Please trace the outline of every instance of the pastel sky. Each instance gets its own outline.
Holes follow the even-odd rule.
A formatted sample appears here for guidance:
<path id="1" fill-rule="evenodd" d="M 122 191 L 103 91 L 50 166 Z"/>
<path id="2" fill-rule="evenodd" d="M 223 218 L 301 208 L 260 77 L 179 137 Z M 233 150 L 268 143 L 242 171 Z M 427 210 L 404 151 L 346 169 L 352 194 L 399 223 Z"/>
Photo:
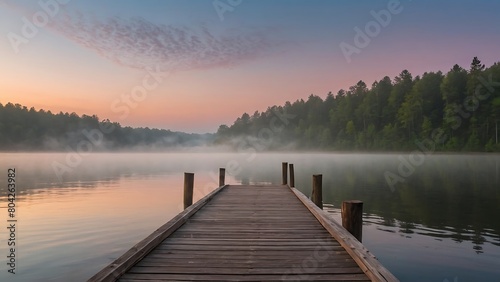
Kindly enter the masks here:
<path id="1" fill-rule="evenodd" d="M 448 71 L 456 63 L 467 69 L 473 57 L 477 56 L 488 66 L 500 60 L 500 1 L 363 0 L 359 1 L 335 0 L 106 0 L 1 0 L 0 5 L 0 103 L 13 102 L 38 109 L 98 115 L 100 119 L 109 119 L 125 125 L 162 128 L 190 132 L 215 132 L 220 124 L 230 124 L 244 112 L 265 111 L 268 106 L 279 105 L 315 94 L 324 98 L 329 91 L 335 93 L 362 80 L 369 85 L 387 75 L 392 78 L 406 68 L 415 76 L 427 71 Z M 340 47 L 347 44 L 358 49 L 347 58 Z M 369 42 L 363 41 L 357 30 L 368 33 Z"/>

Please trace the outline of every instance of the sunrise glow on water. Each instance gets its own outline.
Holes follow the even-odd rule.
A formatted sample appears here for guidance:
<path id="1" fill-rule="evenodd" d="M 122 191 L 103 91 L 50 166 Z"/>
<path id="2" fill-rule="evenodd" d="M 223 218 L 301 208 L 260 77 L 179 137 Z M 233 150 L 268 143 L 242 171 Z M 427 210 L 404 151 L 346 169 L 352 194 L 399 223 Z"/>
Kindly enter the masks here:
<path id="1" fill-rule="evenodd" d="M 24 169 L 19 170 L 18 227 L 19 248 L 17 281 L 40 279 L 46 281 L 85 280 L 179 213 L 182 209 L 183 171 L 195 172 L 195 201 L 216 188 L 218 168 L 230 162 L 237 162 L 242 168 L 236 175 L 227 174 L 226 182 L 231 184 L 280 183 L 280 161 L 286 160 L 294 163 L 296 171 L 296 187 L 309 196 L 312 174 L 320 173 L 324 175 L 324 202 L 333 205 L 332 216 L 338 220 L 338 208 L 342 200 L 355 198 L 365 201 L 365 223 L 363 233 L 363 242 L 391 272 L 404 281 L 441 280 L 458 277 L 466 281 L 482 278 L 493 281 L 500 257 L 500 228 L 496 219 L 485 215 L 490 208 L 496 208 L 500 170 L 496 166 L 500 161 L 498 157 L 447 155 L 429 157 L 424 165 L 416 170 L 412 183 L 399 186 L 393 193 L 385 182 L 383 171 L 397 168 L 399 155 L 325 154 L 259 154 L 250 162 L 245 154 L 197 154 L 198 158 L 191 154 L 100 154 L 90 155 L 82 164 L 79 171 L 67 176 L 68 180 L 61 183 L 53 181 L 55 173 L 44 165 L 62 159 L 65 154 L 2 154 L 0 165 L 3 171 L 9 165 Z M 454 202 L 458 208 L 444 211 L 440 208 L 441 201 L 436 195 Z M 476 166 L 473 172 L 477 177 L 458 176 L 463 167 Z M 1 279 L 9 277 L 4 265 L 0 272 Z M 481 174 L 494 175 L 491 179 L 482 179 Z M 446 183 L 437 185 L 423 184 L 432 177 L 431 183 Z M 450 162 L 455 164 L 445 169 L 442 164 Z M 6 221 L 6 213 L 2 211 L 1 220 Z M 0 251 L 6 253 L 6 245 L 2 244 Z M 87 172 L 98 169 L 101 174 Z M 470 183 L 471 187 L 462 187 L 465 182 Z"/>

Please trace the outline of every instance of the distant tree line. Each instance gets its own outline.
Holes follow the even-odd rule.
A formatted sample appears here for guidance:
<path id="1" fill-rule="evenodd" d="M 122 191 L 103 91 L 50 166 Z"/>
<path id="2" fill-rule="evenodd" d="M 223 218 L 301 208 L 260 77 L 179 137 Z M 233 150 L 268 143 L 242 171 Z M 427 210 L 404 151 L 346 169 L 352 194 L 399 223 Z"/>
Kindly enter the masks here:
<path id="1" fill-rule="evenodd" d="M 379 151 L 415 150 L 421 142 L 431 142 L 433 149 L 443 151 L 500 151 L 498 136 L 500 117 L 500 63 L 496 63 L 487 69 L 476 56 L 467 70 L 455 64 L 445 75 L 441 71 L 425 73 L 414 78 L 406 69 L 392 80 L 387 76 L 368 87 L 365 82 L 360 81 L 347 90 L 341 89 L 336 94 L 328 93 L 325 99 L 311 93 L 306 102 L 302 99 L 279 106 L 271 106 L 264 112 L 256 112 L 252 115 L 245 113 L 230 126 L 221 125 L 216 134 L 191 134 L 161 129 L 134 128 L 92 116 L 61 112 L 57 114 L 12 103 L 0 104 L 0 150 L 63 150 L 74 149 L 81 143 L 97 136 L 88 133 L 99 131 L 103 138 L 91 150 L 160 149 L 191 146 L 228 144 L 239 150 L 280 150 L 287 149 L 310 150 L 354 150 Z"/>
<path id="2" fill-rule="evenodd" d="M 122 126 L 118 123 L 107 120 L 100 121 L 96 115 L 84 115 L 80 116 L 75 113 L 62 113 L 54 114 L 50 111 L 30 109 L 19 104 L 8 103 L 4 105 L 0 104 L 0 150 L 43 150 L 56 151 L 77 150 L 80 145 L 82 150 L 95 151 L 130 149 L 145 150 L 204 145 L 212 140 L 214 134 L 191 134 L 161 129 L 139 128 L 134 128 L 127 126 Z"/>
<path id="3" fill-rule="evenodd" d="M 276 117 L 276 112 L 287 113 L 295 116 L 289 124 L 273 132 L 273 142 L 265 141 L 269 149 L 292 148 L 311 150 L 374 150 L 378 151 L 415 150 L 419 142 L 432 140 L 435 151 L 500 151 L 498 136 L 500 117 L 500 64 L 496 63 L 487 69 L 476 56 L 467 70 L 455 64 L 445 75 L 441 72 L 427 72 L 420 76 L 413 77 L 409 71 L 404 70 L 392 80 L 387 76 L 368 87 L 362 80 L 347 90 L 342 89 L 334 96 L 330 91 L 325 99 L 315 95 L 310 95 L 306 102 L 302 98 L 292 103 L 287 102 L 282 106 L 269 107 L 265 112 L 256 112 L 252 115 L 245 113 L 230 126 L 221 125 L 216 136 L 216 143 L 230 143 L 235 144 L 233 140 L 241 140 L 252 136 L 256 138 L 264 136 L 263 129 L 268 128 Z M 252 147 L 252 141 L 240 143 L 240 148 Z"/>

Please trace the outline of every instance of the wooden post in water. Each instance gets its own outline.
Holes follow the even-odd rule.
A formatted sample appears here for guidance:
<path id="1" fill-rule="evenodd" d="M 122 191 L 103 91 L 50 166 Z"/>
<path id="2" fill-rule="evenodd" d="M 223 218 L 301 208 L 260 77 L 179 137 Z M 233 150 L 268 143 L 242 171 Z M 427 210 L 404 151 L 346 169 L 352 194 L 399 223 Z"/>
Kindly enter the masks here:
<path id="1" fill-rule="evenodd" d="M 313 185 L 311 199 L 319 208 L 323 209 L 322 194 L 322 175 L 320 174 L 316 175 L 313 175 Z"/>
<path id="2" fill-rule="evenodd" d="M 293 164 L 289 164 L 290 181 L 290 187 L 295 187 L 294 170 L 294 166 Z"/>
<path id="3" fill-rule="evenodd" d="M 360 242 L 362 242 L 362 228 L 363 222 L 362 218 L 363 208 L 363 202 L 358 200 L 351 200 L 347 201 L 343 201 L 341 209 L 342 222 L 342 226 L 354 236 Z"/>
<path id="4" fill-rule="evenodd" d="M 225 185 L 225 168 L 220 168 L 219 171 L 219 187 Z"/>
<path id="5" fill-rule="evenodd" d="M 288 173 L 287 171 L 288 167 L 288 163 L 287 162 L 283 162 L 282 165 L 282 185 L 286 185 L 287 183 Z"/>
<path id="6" fill-rule="evenodd" d="M 185 209 L 192 205 L 193 201 L 193 197 L 194 177 L 194 173 L 184 173 L 184 209 Z"/>

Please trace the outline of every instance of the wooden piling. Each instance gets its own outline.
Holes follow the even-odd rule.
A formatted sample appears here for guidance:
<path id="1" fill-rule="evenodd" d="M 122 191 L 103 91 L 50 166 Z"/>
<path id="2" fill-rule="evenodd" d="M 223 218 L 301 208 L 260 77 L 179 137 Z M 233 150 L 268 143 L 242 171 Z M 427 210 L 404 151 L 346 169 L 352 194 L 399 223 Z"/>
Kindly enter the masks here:
<path id="1" fill-rule="evenodd" d="M 287 183 L 288 173 L 287 171 L 288 167 L 288 163 L 287 162 L 283 162 L 282 165 L 282 185 L 286 185 Z"/>
<path id="2" fill-rule="evenodd" d="M 362 218 L 363 208 L 363 202 L 358 200 L 351 200 L 347 201 L 343 201 L 341 209 L 342 221 L 342 226 L 348 231 L 360 242 L 362 242 L 362 228 L 363 222 Z"/>
<path id="3" fill-rule="evenodd" d="M 295 187 L 294 170 L 294 166 L 293 164 L 289 164 L 290 181 L 290 187 Z"/>
<path id="4" fill-rule="evenodd" d="M 320 174 L 316 175 L 313 175 L 313 185 L 311 199 L 319 208 L 323 209 L 322 194 L 322 175 Z"/>
<path id="5" fill-rule="evenodd" d="M 225 168 L 220 168 L 219 171 L 219 187 L 224 186 L 225 184 Z"/>
<path id="6" fill-rule="evenodd" d="M 194 173 L 184 173 L 184 209 L 185 209 L 192 205 L 193 201 L 193 197 L 194 177 Z"/>

